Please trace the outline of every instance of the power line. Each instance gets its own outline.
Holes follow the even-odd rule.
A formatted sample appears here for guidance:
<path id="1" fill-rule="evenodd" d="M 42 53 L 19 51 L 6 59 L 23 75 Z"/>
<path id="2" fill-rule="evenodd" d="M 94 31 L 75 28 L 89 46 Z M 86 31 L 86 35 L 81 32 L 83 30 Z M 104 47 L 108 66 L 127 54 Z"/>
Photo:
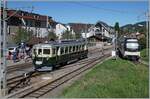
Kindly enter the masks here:
<path id="1" fill-rule="evenodd" d="M 141 13 L 142 12 L 142 13 L 146 11 L 133 11 L 131 12 L 132 11 L 122 10 L 111 9 L 99 7 L 88 4 L 77 2 L 68 2 L 71 3 L 76 4 L 82 6 L 95 9 L 98 10 L 100 10 L 110 12 L 124 14 L 128 14 Z"/>

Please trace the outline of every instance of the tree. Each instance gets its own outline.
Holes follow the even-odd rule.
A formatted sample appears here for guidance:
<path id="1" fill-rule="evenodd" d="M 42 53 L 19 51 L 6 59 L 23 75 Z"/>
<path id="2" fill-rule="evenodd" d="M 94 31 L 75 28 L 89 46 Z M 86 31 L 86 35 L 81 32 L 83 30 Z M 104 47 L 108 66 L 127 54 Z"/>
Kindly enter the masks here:
<path id="1" fill-rule="evenodd" d="M 66 30 L 62 35 L 62 39 L 73 39 L 74 37 L 72 33 L 70 31 Z"/>
<path id="2" fill-rule="evenodd" d="M 118 32 L 118 36 L 121 36 L 120 31 L 119 23 L 117 22 L 116 21 L 114 28 L 116 33 L 117 32 Z"/>
<path id="3" fill-rule="evenodd" d="M 16 43 L 25 42 L 29 41 L 32 37 L 33 35 L 33 31 L 27 31 L 27 30 L 23 28 L 19 28 L 17 32 L 16 33 L 15 37 L 14 38 L 14 42 Z"/>
<path id="4" fill-rule="evenodd" d="M 53 31 L 49 31 L 51 32 L 48 32 L 48 38 L 49 40 L 53 40 L 53 41 L 57 39 L 58 38 L 54 32 Z"/>
<path id="5" fill-rule="evenodd" d="M 77 39 L 81 38 L 81 33 L 75 33 L 75 38 Z"/>

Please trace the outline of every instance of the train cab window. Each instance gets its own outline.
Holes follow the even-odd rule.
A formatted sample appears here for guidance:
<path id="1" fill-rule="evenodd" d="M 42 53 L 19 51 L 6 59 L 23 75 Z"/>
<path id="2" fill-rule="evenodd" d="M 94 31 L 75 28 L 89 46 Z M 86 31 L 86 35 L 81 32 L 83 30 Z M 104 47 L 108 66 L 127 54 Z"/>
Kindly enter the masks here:
<path id="1" fill-rule="evenodd" d="M 38 54 L 41 55 L 42 53 L 42 49 L 38 49 Z"/>
<path id="2" fill-rule="evenodd" d="M 50 49 L 43 49 L 43 54 L 50 54 Z"/>
<path id="3" fill-rule="evenodd" d="M 36 51 L 36 49 L 33 49 L 33 53 L 36 54 L 37 54 Z"/>

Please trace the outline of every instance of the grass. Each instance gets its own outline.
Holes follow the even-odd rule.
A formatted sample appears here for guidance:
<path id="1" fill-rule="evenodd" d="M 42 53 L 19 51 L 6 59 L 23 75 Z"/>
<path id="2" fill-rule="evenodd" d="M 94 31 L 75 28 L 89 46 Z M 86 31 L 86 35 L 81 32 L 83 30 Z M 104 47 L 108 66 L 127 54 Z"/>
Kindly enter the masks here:
<path id="1" fill-rule="evenodd" d="M 79 80 L 73 83 L 72 85 L 65 89 L 59 97 L 72 98 L 124 98 L 132 98 L 130 97 L 139 98 L 143 98 L 147 97 L 148 98 L 149 83 L 148 80 L 149 75 L 148 72 L 148 67 L 140 65 L 136 65 L 129 61 L 120 59 L 116 60 L 113 60 L 111 59 L 106 61 L 101 64 L 99 64 L 93 69 L 84 76 Z"/>
<path id="2" fill-rule="evenodd" d="M 141 52 L 141 59 L 146 62 L 150 61 L 149 60 L 147 53 L 147 49 L 143 49 Z"/>

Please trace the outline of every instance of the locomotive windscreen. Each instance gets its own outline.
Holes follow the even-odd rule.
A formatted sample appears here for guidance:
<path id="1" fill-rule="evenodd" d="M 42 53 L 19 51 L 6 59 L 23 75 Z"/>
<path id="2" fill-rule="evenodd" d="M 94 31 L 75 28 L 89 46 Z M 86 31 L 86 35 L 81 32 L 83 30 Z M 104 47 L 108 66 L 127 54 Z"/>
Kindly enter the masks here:
<path id="1" fill-rule="evenodd" d="M 139 48 L 139 44 L 137 39 L 127 39 L 126 42 L 126 50 L 135 51 L 137 51 Z"/>

